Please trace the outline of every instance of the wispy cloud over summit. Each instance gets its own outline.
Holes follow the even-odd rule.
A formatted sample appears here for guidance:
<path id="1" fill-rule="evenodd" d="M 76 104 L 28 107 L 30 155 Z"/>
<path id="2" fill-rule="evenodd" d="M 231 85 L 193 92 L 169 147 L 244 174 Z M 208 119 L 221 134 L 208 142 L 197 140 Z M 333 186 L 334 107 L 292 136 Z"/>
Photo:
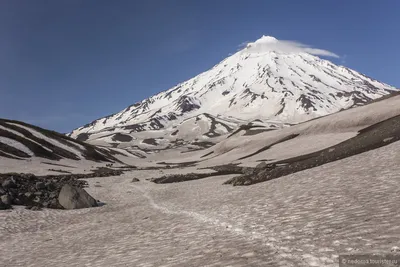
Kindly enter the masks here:
<path id="1" fill-rule="evenodd" d="M 241 48 L 245 47 L 244 52 L 261 53 L 271 51 L 277 51 L 285 53 L 307 53 L 318 56 L 322 56 L 339 58 L 338 55 L 330 51 L 322 49 L 314 48 L 310 46 L 296 41 L 284 40 L 279 40 L 273 37 L 269 36 L 263 36 L 254 42 L 247 42 L 240 45 Z"/>

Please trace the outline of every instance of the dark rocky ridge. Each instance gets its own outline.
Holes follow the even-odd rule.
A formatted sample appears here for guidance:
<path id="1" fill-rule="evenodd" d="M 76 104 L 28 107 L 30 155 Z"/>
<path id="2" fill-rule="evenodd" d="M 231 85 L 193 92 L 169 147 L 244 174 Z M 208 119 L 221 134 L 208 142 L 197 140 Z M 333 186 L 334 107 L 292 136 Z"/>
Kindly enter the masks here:
<path id="1" fill-rule="evenodd" d="M 246 173 L 248 168 L 241 167 L 234 164 L 227 164 L 229 165 L 224 165 L 211 167 L 207 168 L 200 168 L 203 169 L 210 169 L 214 172 L 200 173 L 174 174 L 170 175 L 166 175 L 156 178 L 149 179 L 153 182 L 159 184 L 172 183 L 188 181 L 201 179 L 216 176 L 235 174 L 241 174 Z M 187 166 L 191 166 L 192 162 L 186 162 Z M 182 162 L 180 167 L 184 166 Z M 166 164 L 164 163 L 157 163 L 160 164 Z M 173 166 L 169 167 L 173 169 Z"/>
<path id="2" fill-rule="evenodd" d="M 180 174 L 166 175 L 158 178 L 154 178 L 149 181 L 151 181 L 157 184 L 173 183 L 180 182 L 195 180 L 211 177 L 216 176 L 226 175 L 233 174 L 238 174 L 238 171 L 235 169 L 231 169 L 227 168 L 225 169 L 221 169 L 217 171 L 213 172 L 203 173 L 194 173 Z"/>

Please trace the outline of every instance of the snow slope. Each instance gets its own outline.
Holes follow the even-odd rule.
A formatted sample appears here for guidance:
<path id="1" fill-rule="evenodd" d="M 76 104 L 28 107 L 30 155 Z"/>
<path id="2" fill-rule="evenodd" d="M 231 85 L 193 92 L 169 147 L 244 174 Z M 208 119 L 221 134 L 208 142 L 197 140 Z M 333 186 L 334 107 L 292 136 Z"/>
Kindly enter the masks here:
<path id="1" fill-rule="evenodd" d="M 240 130 L 233 132 L 230 136 L 225 136 L 215 145 L 201 151 L 196 151 L 185 154 L 184 158 L 179 151 L 167 151 L 148 157 L 148 160 L 161 161 L 165 161 L 169 163 L 197 162 L 196 166 L 203 167 L 234 163 L 246 166 L 256 166 L 260 161 L 273 162 L 318 151 L 337 144 L 356 136 L 360 130 L 400 115 L 400 94 L 384 100 L 371 103 L 367 105 L 350 109 L 296 125 L 271 131 L 258 131 L 251 128 L 246 130 Z M 272 144 L 276 144 L 266 150 L 256 153 L 262 148 Z M 295 138 L 280 142 L 283 138 L 289 136 L 295 136 Z"/>
<path id="2" fill-rule="evenodd" d="M 203 130 L 195 130 L 195 134 L 186 128 L 187 119 L 202 115 L 220 120 L 233 122 L 236 127 L 251 120 L 274 121 L 293 124 L 363 104 L 397 90 L 384 83 L 375 80 L 355 71 L 301 51 L 291 51 L 275 49 L 274 44 L 280 41 L 272 37 L 265 36 L 253 43 L 248 44 L 244 49 L 230 56 L 207 71 L 166 91 L 160 93 L 130 106 L 118 113 L 94 121 L 73 131 L 70 136 L 85 141 L 97 140 L 99 135 L 108 135 L 112 136 L 119 133 L 135 137 L 141 132 L 157 132 L 155 136 L 165 138 L 174 132 L 172 127 L 178 128 L 182 127 L 181 133 L 185 132 L 185 141 L 190 141 L 196 139 L 208 139 Z M 231 124 L 229 128 L 218 126 L 218 134 L 228 134 L 234 128 Z M 213 120 L 208 120 L 207 125 L 199 126 L 200 128 L 209 127 L 213 124 Z M 261 45 L 267 45 L 267 49 L 257 49 Z M 167 138 L 170 142 L 177 138 Z M 104 140 L 104 143 L 110 143 L 110 140 Z M 116 141 L 121 144 L 127 141 Z M 135 145 L 141 143 L 133 141 Z"/>
<path id="3" fill-rule="evenodd" d="M 42 211 L 19 209 L 11 211 L 0 211 L 0 257 L 5 266 L 184 266 L 338 266 L 338 255 L 348 253 L 390 253 L 393 247 L 398 245 L 400 234 L 398 223 L 400 216 L 399 174 L 400 170 L 399 159 L 400 141 L 390 145 L 329 164 L 249 187 L 232 187 L 221 184 L 230 177 L 217 177 L 183 183 L 157 185 L 144 180 L 159 175 L 157 171 L 133 171 L 122 176 L 87 179 L 90 185 L 86 190 L 97 199 L 103 200 L 107 204 L 99 208 L 63 211 L 46 209 Z M 165 170 L 166 173 L 189 172 L 194 170 Z M 131 183 L 132 177 L 140 177 L 141 182 Z"/>

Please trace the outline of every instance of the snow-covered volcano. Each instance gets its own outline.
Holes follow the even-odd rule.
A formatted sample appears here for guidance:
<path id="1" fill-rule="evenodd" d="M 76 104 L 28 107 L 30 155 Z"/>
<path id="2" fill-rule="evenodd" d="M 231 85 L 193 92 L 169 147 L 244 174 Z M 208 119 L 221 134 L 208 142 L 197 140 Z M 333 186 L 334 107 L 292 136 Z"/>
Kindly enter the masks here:
<path id="1" fill-rule="evenodd" d="M 317 53 L 324 50 L 307 48 L 295 49 L 286 43 L 269 36 L 264 36 L 258 40 L 249 44 L 243 49 L 225 59 L 209 70 L 154 96 L 134 104 L 115 114 L 94 121 L 73 131 L 70 136 L 83 140 L 93 141 L 101 139 L 107 143 L 128 143 L 137 145 L 141 135 L 149 133 L 162 143 L 169 143 L 176 138 L 177 133 L 184 134 L 185 140 L 208 139 L 231 132 L 238 125 L 252 121 L 261 121 L 269 123 L 293 124 L 366 103 L 372 100 L 392 92 L 397 89 L 343 66 L 338 66 L 327 60 L 322 59 L 311 54 L 332 55 L 328 53 Z"/>

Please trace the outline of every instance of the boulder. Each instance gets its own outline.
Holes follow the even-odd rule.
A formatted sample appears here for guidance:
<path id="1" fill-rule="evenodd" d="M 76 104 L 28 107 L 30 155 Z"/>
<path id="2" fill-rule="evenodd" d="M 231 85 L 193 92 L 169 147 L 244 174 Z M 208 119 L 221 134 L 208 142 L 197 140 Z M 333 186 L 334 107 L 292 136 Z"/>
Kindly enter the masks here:
<path id="1" fill-rule="evenodd" d="M 0 184 L 0 196 L 5 195 L 7 192 Z"/>
<path id="2" fill-rule="evenodd" d="M 36 189 L 38 190 L 42 190 L 46 188 L 46 186 L 44 182 L 37 182 L 36 185 Z"/>
<path id="3" fill-rule="evenodd" d="M 33 174 L 31 173 L 22 173 L 18 175 L 22 176 L 20 177 L 28 180 L 33 180 L 37 177 Z"/>
<path id="4" fill-rule="evenodd" d="M 266 162 L 262 162 L 260 163 L 254 168 L 259 169 L 264 169 L 268 167 L 268 164 Z"/>
<path id="5" fill-rule="evenodd" d="M 17 188 L 9 188 L 8 190 L 8 194 L 15 197 L 18 196 L 18 192 L 19 193 Z"/>
<path id="6" fill-rule="evenodd" d="M 56 190 L 56 187 L 54 183 L 52 182 L 47 182 L 45 185 L 45 186 L 49 191 L 53 191 Z"/>
<path id="7" fill-rule="evenodd" d="M 10 178 L 6 180 L 2 183 L 2 187 L 7 190 L 8 189 L 12 188 L 16 188 L 16 184 L 13 180 L 13 179 Z"/>
<path id="8" fill-rule="evenodd" d="M 74 187 L 68 184 L 65 184 L 62 188 L 59 194 L 58 199 L 59 202 L 62 207 L 66 209 L 75 209 L 95 207 L 98 206 L 97 201 L 87 193 L 84 189 L 76 187 Z"/>
<path id="9" fill-rule="evenodd" d="M 138 178 L 134 178 L 130 181 L 133 182 L 139 182 L 140 180 Z"/>
<path id="10" fill-rule="evenodd" d="M 15 198 L 14 200 L 13 198 L 13 204 L 16 205 L 23 205 L 24 202 L 19 198 Z"/>
<path id="11" fill-rule="evenodd" d="M 251 175 L 254 174 L 255 170 L 254 168 L 246 167 L 245 166 L 242 170 L 243 174 L 247 175 Z"/>
<path id="12" fill-rule="evenodd" d="M 34 196 L 34 194 L 30 192 L 26 192 L 25 194 L 24 192 L 24 196 L 28 199 L 32 199 Z"/>
<path id="13" fill-rule="evenodd" d="M 6 194 L 7 195 L 2 195 L 0 198 L 2 203 L 3 203 L 8 206 L 11 205 L 12 205 L 13 199 L 10 195 Z"/>
<path id="14" fill-rule="evenodd" d="M 0 210 L 4 210 L 12 208 L 10 207 L 12 206 L 4 204 L 0 199 Z"/>

